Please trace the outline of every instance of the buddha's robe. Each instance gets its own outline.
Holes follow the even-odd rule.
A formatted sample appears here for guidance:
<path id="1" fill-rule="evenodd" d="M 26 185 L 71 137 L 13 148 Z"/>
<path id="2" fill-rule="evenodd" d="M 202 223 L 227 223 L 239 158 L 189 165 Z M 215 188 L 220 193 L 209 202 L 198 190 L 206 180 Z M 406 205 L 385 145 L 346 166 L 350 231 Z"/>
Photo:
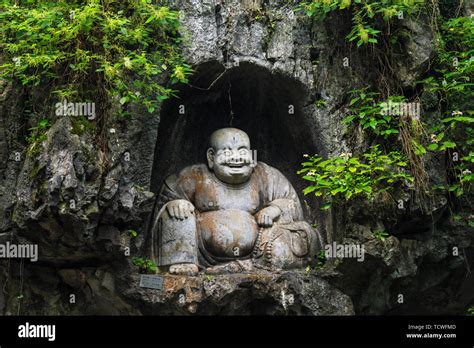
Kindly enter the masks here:
<path id="1" fill-rule="evenodd" d="M 251 258 L 260 259 L 260 264 L 282 268 L 302 265 L 310 258 L 315 257 L 311 253 L 318 241 L 315 232 L 303 219 L 302 208 L 295 190 L 285 176 L 276 169 L 259 161 L 249 181 L 240 185 L 231 185 L 221 182 L 205 164 L 194 165 L 184 169 L 177 175 L 170 176 L 166 179 L 159 196 L 158 206 L 161 208 L 155 218 L 154 232 L 158 235 L 157 246 L 157 263 L 161 266 L 179 263 L 194 263 L 204 267 L 228 261 Z M 167 218 L 166 203 L 179 199 L 188 200 L 195 208 L 195 214 L 184 220 Z M 271 228 L 259 228 L 253 215 L 268 206 L 277 206 L 282 212 Z"/>

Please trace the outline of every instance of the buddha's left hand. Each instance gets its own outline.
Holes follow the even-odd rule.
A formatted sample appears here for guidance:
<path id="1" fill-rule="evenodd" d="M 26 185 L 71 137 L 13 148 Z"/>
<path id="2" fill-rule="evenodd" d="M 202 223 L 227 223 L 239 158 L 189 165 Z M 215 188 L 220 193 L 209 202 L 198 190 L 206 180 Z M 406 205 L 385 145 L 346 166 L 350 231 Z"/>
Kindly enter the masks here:
<path id="1" fill-rule="evenodd" d="M 280 216 L 281 212 L 281 211 L 278 207 L 272 206 L 267 206 L 269 207 L 264 208 L 257 213 L 256 213 L 255 217 L 257 222 L 259 226 L 266 227 L 271 227 L 276 219 Z"/>

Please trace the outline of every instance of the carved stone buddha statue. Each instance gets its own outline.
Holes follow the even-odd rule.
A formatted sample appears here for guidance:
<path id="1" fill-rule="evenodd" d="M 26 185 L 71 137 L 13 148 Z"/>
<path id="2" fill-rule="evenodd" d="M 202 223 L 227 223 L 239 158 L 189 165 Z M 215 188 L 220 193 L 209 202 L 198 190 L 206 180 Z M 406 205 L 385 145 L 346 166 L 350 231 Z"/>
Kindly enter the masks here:
<path id="1" fill-rule="evenodd" d="M 157 265 L 162 267 L 167 266 L 170 273 L 194 275 L 205 268 L 208 273 L 252 271 L 256 268 L 277 270 L 301 267 L 314 260 L 321 247 L 319 235 L 304 219 L 301 205 L 298 196 L 288 179 L 278 170 L 262 162 L 253 161 L 249 137 L 244 131 L 234 128 L 223 128 L 215 131 L 210 138 L 210 143 L 207 153 L 207 164 L 199 164 L 186 167 L 177 175 L 172 175 L 165 180 L 158 198 L 158 209 L 155 215 L 152 233 L 152 253 Z"/>

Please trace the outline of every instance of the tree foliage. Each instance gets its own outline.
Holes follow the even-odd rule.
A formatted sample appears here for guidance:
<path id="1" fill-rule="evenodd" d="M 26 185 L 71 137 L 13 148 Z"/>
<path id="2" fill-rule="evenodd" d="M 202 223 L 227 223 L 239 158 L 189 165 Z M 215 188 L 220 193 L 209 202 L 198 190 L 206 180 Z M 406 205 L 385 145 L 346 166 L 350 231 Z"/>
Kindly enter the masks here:
<path id="1" fill-rule="evenodd" d="M 182 41 L 179 31 L 180 25 L 178 13 L 164 6 L 154 4 L 149 0 L 60 0 L 56 1 L 42 0 L 0 0 L 0 50 L 2 54 L 0 66 L 1 77 L 5 79 L 17 79 L 26 87 L 45 85 L 51 86 L 53 96 L 59 99 L 96 100 L 100 96 L 115 98 L 122 104 L 133 102 L 142 103 L 151 113 L 159 102 L 173 94 L 173 90 L 168 86 L 164 85 L 165 77 L 170 77 L 172 82 L 186 82 L 191 69 L 184 63 L 179 51 L 179 47 Z"/>

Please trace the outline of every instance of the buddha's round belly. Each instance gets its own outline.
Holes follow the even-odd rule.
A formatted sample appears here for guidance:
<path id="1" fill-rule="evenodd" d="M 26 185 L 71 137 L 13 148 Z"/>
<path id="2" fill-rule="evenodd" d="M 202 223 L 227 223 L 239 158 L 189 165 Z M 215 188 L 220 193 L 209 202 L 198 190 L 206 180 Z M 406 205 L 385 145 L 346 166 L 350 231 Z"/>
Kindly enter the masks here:
<path id="1" fill-rule="evenodd" d="M 247 256 L 252 250 L 255 244 L 258 232 L 258 228 L 255 219 L 250 213 L 239 210 L 219 210 L 209 212 L 201 213 L 198 219 L 199 223 L 199 228 L 204 247 L 209 252 L 213 255 L 219 257 L 233 257 L 238 258 Z"/>

